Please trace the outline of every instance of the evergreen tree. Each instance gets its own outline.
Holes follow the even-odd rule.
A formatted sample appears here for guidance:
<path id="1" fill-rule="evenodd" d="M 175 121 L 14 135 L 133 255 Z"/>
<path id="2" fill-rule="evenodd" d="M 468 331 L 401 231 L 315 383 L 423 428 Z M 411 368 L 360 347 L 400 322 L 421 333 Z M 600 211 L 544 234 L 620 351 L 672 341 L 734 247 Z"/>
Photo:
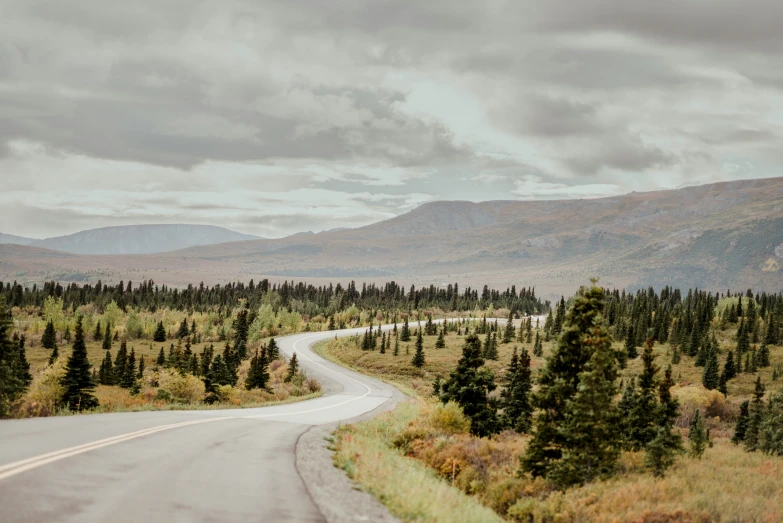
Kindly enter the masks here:
<path id="1" fill-rule="evenodd" d="M 591 402 L 595 405 L 601 404 L 606 410 L 595 417 L 597 433 L 603 434 L 616 410 L 603 396 L 612 389 L 616 368 L 607 359 L 606 352 L 611 349 L 611 339 L 606 329 L 601 312 L 604 306 L 604 291 L 595 285 L 580 291 L 565 319 L 563 331 L 554 350 L 549 356 L 538 380 L 539 388 L 532 396 L 532 404 L 539 410 L 534 418 L 533 436 L 521 461 L 521 470 L 536 476 L 548 477 L 558 462 L 574 450 L 574 456 L 584 456 L 582 450 L 590 445 L 590 441 L 580 441 L 578 434 L 572 439 L 566 434 L 564 427 L 575 427 L 584 422 L 575 418 L 576 414 L 588 408 Z M 590 464 L 590 474 L 611 470 L 613 463 L 613 452 L 609 446 L 614 446 L 620 430 L 613 426 L 612 433 L 598 451 L 608 462 L 601 464 Z M 597 351 L 601 352 L 583 376 L 587 363 Z M 586 390 L 587 383 L 598 388 L 592 392 Z M 564 478 L 572 477 L 565 474 L 562 470 L 558 473 Z M 583 377 L 585 386 L 579 387 Z M 563 470 L 572 470 L 570 464 Z"/>
<path id="2" fill-rule="evenodd" d="M 161 347 L 158 356 L 156 360 L 156 366 L 161 367 L 165 366 L 166 361 L 163 347 Z"/>
<path id="3" fill-rule="evenodd" d="M 96 341 L 101 341 L 103 338 L 103 332 L 101 329 L 101 324 L 100 319 L 98 322 L 97 320 L 95 331 L 93 335 L 93 340 Z"/>
<path id="4" fill-rule="evenodd" d="M 638 356 L 638 352 L 636 346 L 636 339 L 633 325 L 629 325 L 626 336 L 625 349 L 628 359 L 636 359 Z"/>
<path id="5" fill-rule="evenodd" d="M 766 343 L 763 343 L 759 349 L 757 355 L 757 367 L 765 368 L 770 366 L 770 352 L 769 348 Z"/>
<path id="6" fill-rule="evenodd" d="M 654 438 L 646 445 L 645 465 L 657 476 L 663 476 L 666 470 L 674 463 L 676 455 L 683 452 L 682 439 L 680 433 L 674 429 L 674 424 L 678 415 L 679 405 L 677 399 L 671 395 L 671 388 L 674 384 L 672 377 L 672 367 L 668 366 L 664 373 L 664 377 L 659 386 L 659 402 L 657 411 L 658 417 L 658 427 Z"/>
<path id="7" fill-rule="evenodd" d="M 759 432 L 759 450 L 771 455 L 783 456 L 783 391 L 779 391 L 778 393 L 770 398 L 768 408 L 760 427 Z"/>
<path id="8" fill-rule="evenodd" d="M 531 377 L 530 357 L 527 350 L 523 348 L 518 358 L 516 348 L 514 348 L 511 361 L 504 377 L 504 387 L 501 393 L 501 400 L 500 405 L 503 410 L 500 420 L 502 426 L 520 433 L 527 433 L 530 429 L 531 425 L 532 407 L 530 403 L 530 394 L 532 382 Z"/>
<path id="9" fill-rule="evenodd" d="M 539 331 L 536 331 L 536 336 L 533 351 L 533 355 L 537 357 L 539 357 L 543 356 L 543 343 L 539 334 Z"/>
<path id="10" fill-rule="evenodd" d="M 736 422 L 734 434 L 732 438 L 732 442 L 737 445 L 744 442 L 745 436 L 750 418 L 749 413 L 750 400 L 744 400 L 740 406 L 740 412 Z"/>
<path id="11" fill-rule="evenodd" d="M 115 358 L 114 367 L 114 384 L 120 385 L 124 379 L 127 360 L 128 355 L 126 342 L 123 340 L 121 344 L 117 354 Z"/>
<path id="12" fill-rule="evenodd" d="M 60 379 L 65 391 L 61 400 L 71 410 L 81 410 L 90 409 L 98 406 L 98 401 L 92 393 L 95 387 L 92 377 L 91 366 L 88 359 L 81 318 L 76 322 L 73 349 L 65 368 L 65 375 Z"/>
<path id="13" fill-rule="evenodd" d="M 177 337 L 178 339 L 182 339 L 188 336 L 189 336 L 189 330 L 187 320 L 186 318 L 183 318 L 177 333 Z"/>
<path id="14" fill-rule="evenodd" d="M 405 342 L 409 342 L 411 338 L 409 324 L 407 316 L 404 321 L 403 326 L 401 330 L 400 341 Z"/>
<path id="15" fill-rule="evenodd" d="M 704 387 L 710 390 L 717 389 L 719 384 L 719 371 L 717 354 L 714 346 L 711 343 L 707 355 L 705 365 L 702 377 L 702 383 Z"/>
<path id="16" fill-rule="evenodd" d="M 563 421 L 556 429 L 563 443 L 563 452 L 560 459 L 553 463 L 548 477 L 562 488 L 586 483 L 596 478 L 612 476 L 620 453 L 620 437 L 618 433 L 617 412 L 612 400 L 617 391 L 615 381 L 617 376 L 616 355 L 612 350 L 610 339 L 600 326 L 594 326 L 593 331 L 596 344 L 590 360 L 585 364 L 584 369 L 579 375 L 579 383 L 576 394 L 566 401 L 566 408 Z"/>
<path id="17" fill-rule="evenodd" d="M 153 341 L 158 342 L 166 342 L 166 332 L 162 320 L 157 324 L 157 326 L 154 334 Z"/>
<path id="18" fill-rule="evenodd" d="M 444 334 L 441 330 L 435 344 L 435 348 L 440 349 L 442 349 L 446 347 L 445 338 L 444 339 Z"/>
<path id="19" fill-rule="evenodd" d="M 386 333 L 382 333 L 381 342 L 380 354 L 385 354 L 386 352 L 386 341 L 387 343 Z"/>
<path id="20" fill-rule="evenodd" d="M 59 354 L 57 345 L 56 344 L 53 350 L 48 361 L 48 365 L 51 365 L 56 362 L 59 357 Z"/>
<path id="21" fill-rule="evenodd" d="M 5 417 L 9 415 L 13 404 L 26 390 L 23 374 L 19 359 L 20 351 L 16 342 L 12 339 L 11 334 L 13 327 L 11 312 L 6 306 L 5 297 L 0 296 L 0 417 Z"/>
<path id="22" fill-rule="evenodd" d="M 136 378 L 136 366 L 135 349 L 131 347 L 131 350 L 128 356 L 125 366 L 123 370 L 123 376 L 119 384 L 121 387 L 130 389 L 134 385 Z"/>
<path id="23" fill-rule="evenodd" d="M 743 439 L 746 450 L 750 451 L 754 451 L 758 450 L 759 440 L 759 433 L 761 425 L 764 419 L 764 412 L 765 408 L 763 398 L 765 392 L 765 388 L 759 375 L 756 381 L 753 398 L 750 404 L 747 427 Z"/>
<path id="24" fill-rule="evenodd" d="M 235 337 L 233 351 L 236 352 L 240 360 L 244 360 L 247 356 L 247 349 L 248 331 L 249 327 L 247 319 L 247 310 L 242 309 L 238 314 L 234 323 Z"/>
<path id="25" fill-rule="evenodd" d="M 112 343 L 112 338 L 109 324 L 107 321 L 105 328 L 103 340 L 102 345 L 103 350 L 110 350 Z"/>
<path id="26" fill-rule="evenodd" d="M 23 334 L 18 340 L 17 344 L 18 350 L 17 371 L 17 375 L 26 389 L 32 381 L 32 376 L 30 372 L 30 365 L 26 357 L 26 339 Z"/>
<path id="27" fill-rule="evenodd" d="M 289 362 L 287 374 L 284 381 L 287 382 L 291 382 L 298 372 L 299 366 L 296 353 L 294 352 Z"/>
<path id="28" fill-rule="evenodd" d="M 423 350 L 423 340 L 421 330 L 419 330 L 415 345 L 416 349 L 414 356 L 411 363 L 415 367 L 420 368 L 424 366 L 425 362 L 425 358 Z"/>
<path id="29" fill-rule="evenodd" d="M 396 356 L 395 357 L 399 355 L 399 343 L 400 339 L 399 334 L 395 336 L 395 343 L 394 345 L 393 356 Z"/>
<path id="30" fill-rule="evenodd" d="M 658 431 L 658 420 L 656 386 L 656 376 L 658 369 L 655 363 L 655 356 L 653 350 L 654 342 L 651 337 L 646 343 L 642 355 L 643 369 L 638 381 L 638 390 L 633 407 L 628 416 L 624 418 L 623 422 L 626 432 L 626 442 L 632 450 L 642 450 L 655 438 Z"/>
<path id="31" fill-rule="evenodd" d="M 726 382 L 732 379 L 736 376 L 737 372 L 735 365 L 733 351 L 729 350 L 727 356 L 724 366 L 723 374 L 725 377 Z"/>
<path id="32" fill-rule="evenodd" d="M 327 329 L 328 331 L 332 331 L 336 330 L 336 326 L 334 318 L 334 315 L 330 315 Z"/>
<path id="33" fill-rule="evenodd" d="M 489 337 L 487 345 L 485 349 L 485 358 L 489 360 L 498 360 L 498 346 L 497 337 L 494 333 Z"/>
<path id="34" fill-rule="evenodd" d="M 257 349 L 254 356 L 251 360 L 251 363 L 245 386 L 247 390 L 258 389 L 266 389 L 270 378 L 268 370 L 268 361 L 267 350 L 263 350 L 259 353 Z M 220 357 L 218 356 L 216 356 L 216 360 Z"/>
<path id="35" fill-rule="evenodd" d="M 68 325 L 67 324 L 65 332 L 63 336 L 63 341 L 68 342 L 72 341 L 71 340 L 71 337 L 70 326 Z"/>
<path id="36" fill-rule="evenodd" d="M 114 374 L 111 355 L 109 351 L 107 351 L 101 365 L 99 373 L 99 383 L 103 385 L 114 385 Z"/>
<path id="37" fill-rule="evenodd" d="M 143 376 L 145 368 L 145 362 L 144 357 L 145 356 L 141 355 L 139 362 L 137 375 L 136 376 L 138 380 L 144 379 L 143 378 Z M 194 376 L 197 372 L 193 372 Z"/>
<path id="38" fill-rule="evenodd" d="M 56 333 L 52 319 L 47 324 L 41 339 L 41 343 L 43 347 L 50 350 L 55 348 L 57 344 L 56 341 Z"/>
<path id="39" fill-rule="evenodd" d="M 274 361 L 280 358 L 280 354 L 278 346 L 274 338 L 271 338 L 267 345 L 267 349 L 265 355 L 266 361 L 270 362 Z"/>
<path id="40" fill-rule="evenodd" d="M 484 366 L 484 361 L 481 355 L 481 342 L 475 334 L 470 334 L 465 340 L 462 356 L 458 362 L 456 367 L 442 386 L 440 398 L 443 403 L 454 401 L 460 405 L 471 423 L 471 433 L 477 436 L 488 436 L 498 431 L 497 408 L 494 401 L 490 399 L 489 395 L 495 388 L 494 373 Z"/>
<path id="41" fill-rule="evenodd" d="M 692 457 L 701 458 L 705 450 L 708 443 L 707 431 L 699 409 L 696 410 L 690 424 L 688 435 L 689 445 L 689 453 Z"/>
<path id="42" fill-rule="evenodd" d="M 507 344 L 511 342 L 514 338 L 514 332 L 515 330 L 513 324 L 513 312 L 509 312 L 502 339 L 502 344 Z"/>

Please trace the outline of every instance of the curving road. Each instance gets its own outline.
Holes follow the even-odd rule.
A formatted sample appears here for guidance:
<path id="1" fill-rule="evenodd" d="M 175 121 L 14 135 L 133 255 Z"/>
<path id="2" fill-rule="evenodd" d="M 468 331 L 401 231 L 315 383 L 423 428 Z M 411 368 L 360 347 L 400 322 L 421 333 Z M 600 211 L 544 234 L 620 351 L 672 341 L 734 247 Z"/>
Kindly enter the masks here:
<path id="1" fill-rule="evenodd" d="M 312 426 L 352 419 L 374 410 L 395 396 L 395 388 L 325 360 L 310 350 L 313 344 L 324 339 L 363 333 L 364 328 L 330 332 L 306 333 L 278 339 L 281 350 L 289 357 L 295 350 L 303 368 L 325 386 L 325 396 L 297 403 L 251 409 L 122 413 L 0 421 L 0 520 L 4 522 L 174 522 L 325 521 L 295 468 L 295 448 L 298 438 Z"/>

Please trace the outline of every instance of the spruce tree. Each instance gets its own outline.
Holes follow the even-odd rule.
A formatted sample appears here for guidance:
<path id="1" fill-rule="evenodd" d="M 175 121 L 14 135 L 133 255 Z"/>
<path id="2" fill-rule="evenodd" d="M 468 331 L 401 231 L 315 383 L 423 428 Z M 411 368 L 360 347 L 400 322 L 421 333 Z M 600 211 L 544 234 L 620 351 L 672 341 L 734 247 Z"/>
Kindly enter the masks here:
<path id="1" fill-rule="evenodd" d="M 71 326 L 67 325 L 63 337 L 63 341 L 68 342 L 72 341 L 71 340 L 71 336 L 70 327 Z"/>
<path id="2" fill-rule="evenodd" d="M 280 358 L 280 354 L 278 346 L 274 338 L 271 338 L 268 343 L 267 348 L 265 354 L 265 359 L 269 362 L 275 361 Z"/>
<path id="3" fill-rule="evenodd" d="M 156 361 L 156 366 L 161 367 L 165 366 L 166 362 L 165 353 L 163 347 L 161 347 L 158 355 Z"/>
<path id="4" fill-rule="evenodd" d="M 632 450 L 641 450 L 656 437 L 658 424 L 657 419 L 657 409 L 656 376 L 658 369 L 655 363 L 655 356 L 653 350 L 654 342 L 651 337 L 646 343 L 642 355 L 643 369 L 638 381 L 638 390 L 632 410 L 623 421 L 626 431 L 626 441 Z"/>
<path id="5" fill-rule="evenodd" d="M 15 334 L 13 340 L 17 343 L 18 356 L 16 368 L 17 372 L 17 375 L 22 382 L 24 387 L 27 388 L 32 381 L 32 376 L 30 372 L 30 365 L 26 357 L 26 339 L 23 334 L 17 341 Z"/>
<path id="6" fill-rule="evenodd" d="M 298 372 L 299 366 L 297 356 L 295 352 L 294 352 L 289 362 L 287 374 L 284 381 L 287 382 L 291 382 Z"/>
<path id="7" fill-rule="evenodd" d="M 235 337 L 233 351 L 236 352 L 240 360 L 244 360 L 247 356 L 247 351 L 248 331 L 249 327 L 247 319 L 247 310 L 242 309 L 238 314 L 234 323 Z"/>
<path id="8" fill-rule="evenodd" d="M 245 386 L 247 390 L 258 389 L 266 389 L 270 377 L 268 371 L 268 358 L 266 349 L 261 349 L 260 354 L 257 349 L 253 358 L 251 359 L 251 363 Z M 218 355 L 215 358 L 216 362 L 221 357 Z"/>
<path id="9" fill-rule="evenodd" d="M 579 384 L 576 394 L 566 401 L 563 421 L 556 429 L 563 443 L 563 453 L 560 459 L 553 463 L 547 477 L 563 488 L 573 485 L 580 485 L 600 477 L 608 477 L 613 474 L 620 452 L 620 435 L 618 431 L 617 411 L 613 402 L 613 398 L 617 391 L 615 383 L 617 376 L 616 354 L 612 351 L 610 338 L 602 326 L 594 326 L 592 335 L 595 347 L 591 357 L 579 375 Z"/>
<path id="10" fill-rule="evenodd" d="M 765 392 L 765 388 L 758 376 L 756 382 L 752 400 L 750 404 L 747 427 L 743 439 L 746 450 L 750 451 L 754 451 L 758 450 L 759 440 L 759 431 L 764 418 L 764 412 L 765 408 L 763 398 Z"/>
<path id="11" fill-rule="evenodd" d="M 543 355 L 543 343 L 540 336 L 539 331 L 536 331 L 536 336 L 533 351 L 533 355 L 537 357 L 542 357 Z"/>
<path id="12" fill-rule="evenodd" d="M 502 344 L 508 344 L 513 340 L 514 336 L 513 316 L 513 312 L 509 312 L 502 339 Z"/>
<path id="13" fill-rule="evenodd" d="M 423 348 L 423 340 L 421 331 L 419 329 L 415 345 L 416 346 L 416 350 L 411 363 L 415 367 L 420 368 L 424 366 L 425 362 L 425 358 Z"/>
<path id="14" fill-rule="evenodd" d="M 105 354 L 105 358 L 102 362 L 99 374 L 99 380 L 100 384 L 105 385 L 115 385 L 114 377 L 114 373 L 111 354 L 108 350 Z"/>
<path id="15" fill-rule="evenodd" d="M 95 387 L 92 377 L 91 366 L 88 359 L 81 318 L 78 318 L 76 325 L 73 348 L 65 367 L 65 375 L 60 379 L 65 391 L 61 400 L 70 410 L 79 411 L 93 408 L 98 406 L 98 401 L 92 393 Z"/>
<path id="16" fill-rule="evenodd" d="M 689 446 L 689 454 L 693 457 L 700 459 L 704 452 L 708 443 L 707 433 L 705 424 L 699 409 L 696 409 L 690 425 L 688 434 Z"/>
<path id="17" fill-rule="evenodd" d="M 127 352 L 127 346 L 125 341 L 123 340 L 121 344 L 117 354 L 115 358 L 114 367 L 114 384 L 120 385 L 124 379 L 128 353 Z"/>
<path id="18" fill-rule="evenodd" d="M 102 346 L 103 350 L 110 350 L 112 343 L 112 339 L 109 322 L 107 322 L 105 327 L 104 338 L 103 336 Z"/>
<path id="19" fill-rule="evenodd" d="M 57 344 L 55 327 L 51 319 L 47 324 L 41 339 L 41 343 L 43 347 L 50 350 L 55 348 Z"/>
<path id="20" fill-rule="evenodd" d="M 674 384 L 672 377 L 672 369 L 669 365 L 664 374 L 664 378 L 659 385 L 659 402 L 657 410 L 657 426 L 656 436 L 646 445 L 645 465 L 658 477 L 663 476 L 665 472 L 674 462 L 677 454 L 683 453 L 682 439 L 680 433 L 674 429 L 674 424 L 678 415 L 679 405 L 677 399 L 672 396 L 671 389 Z"/>
<path id="21" fill-rule="evenodd" d="M 496 404 L 488 395 L 496 388 L 493 371 L 483 366 L 484 361 L 481 355 L 481 342 L 475 334 L 471 334 L 466 338 L 463 348 L 462 356 L 446 381 L 442 384 L 440 398 L 443 403 L 454 401 L 461 406 L 465 415 L 471 420 L 471 433 L 480 437 L 492 435 L 499 429 Z"/>
<path id="22" fill-rule="evenodd" d="M 519 356 L 517 356 L 517 349 L 514 348 L 511 361 L 504 376 L 504 387 L 501 393 L 500 405 L 502 409 L 500 420 L 502 426 L 520 433 L 525 433 L 529 432 L 531 425 L 532 407 L 530 401 L 530 394 L 532 383 L 531 376 L 530 357 L 527 350 L 523 348 Z"/>
<path id="23" fill-rule="evenodd" d="M 399 355 L 399 343 L 400 339 L 399 334 L 395 336 L 395 343 L 394 345 L 393 356 L 396 356 L 395 357 Z"/>
<path id="24" fill-rule="evenodd" d="M 404 321 L 403 326 L 401 330 L 400 341 L 405 342 L 409 342 L 411 338 L 409 324 L 407 316 Z"/>
<path id="25" fill-rule="evenodd" d="M 735 425 L 734 434 L 732 438 L 732 442 L 737 445 L 744 442 L 750 416 L 749 415 L 750 400 L 744 400 L 740 406 L 740 412 Z"/>
<path id="26" fill-rule="evenodd" d="M 548 477 L 557 463 L 572 451 L 572 446 L 586 445 L 574 450 L 578 456 L 583 456 L 580 449 L 588 447 L 589 442 L 570 438 L 563 427 L 575 427 L 583 422 L 573 417 L 579 412 L 588 408 L 590 403 L 603 405 L 607 410 L 594 420 L 599 424 L 597 431 L 603 434 L 616 410 L 603 396 L 612 389 L 616 368 L 607 361 L 606 351 L 611 349 L 611 339 L 606 329 L 601 312 L 604 306 L 604 291 L 594 284 L 590 288 L 582 288 L 566 316 L 562 333 L 554 350 L 549 356 L 538 380 L 539 388 L 532 396 L 533 406 L 539 410 L 534 418 L 532 438 L 521 460 L 521 470 L 536 476 Z M 611 470 L 613 463 L 613 452 L 609 446 L 614 446 L 620 430 L 615 426 L 600 450 L 607 463 L 591 465 L 591 472 Z M 596 351 L 600 352 L 584 377 L 585 382 L 597 387 L 595 392 L 585 391 L 576 399 L 586 365 Z"/>
<path id="27" fill-rule="evenodd" d="M 189 336 L 189 330 L 187 322 L 187 318 L 183 318 L 177 333 L 177 337 L 178 339 L 182 339 L 188 336 Z"/>
<path id="28" fill-rule="evenodd" d="M 13 322 L 10 310 L 6 306 L 5 296 L 0 295 L 0 418 L 9 416 L 13 404 L 24 392 L 26 388 L 20 367 L 18 344 L 11 338 L 11 332 L 13 328 Z"/>
<path id="29" fill-rule="evenodd" d="M 444 335 L 442 331 L 441 330 L 435 344 L 435 348 L 440 349 L 442 349 L 446 347 Z"/>
<path id="30" fill-rule="evenodd" d="M 144 355 L 141 355 L 139 362 L 137 375 L 136 376 L 138 380 L 139 380 L 143 379 L 143 375 L 145 370 L 145 364 Z M 194 376 L 197 372 L 193 372 Z"/>
<path id="31" fill-rule="evenodd" d="M 386 332 L 382 333 L 381 342 L 380 354 L 385 354 L 386 352 L 386 342 L 387 344 Z"/>
<path id="32" fill-rule="evenodd" d="M 717 389 L 720 381 L 719 376 L 718 360 L 715 348 L 711 345 L 707 354 L 702 379 L 703 386 L 709 390 Z"/>
<path id="33" fill-rule="evenodd" d="M 166 342 L 166 332 L 162 320 L 157 324 L 157 326 L 154 334 L 153 341 L 158 342 Z"/>
<path id="34" fill-rule="evenodd" d="M 101 323 L 99 319 L 96 324 L 95 333 L 94 331 L 93 337 L 93 341 L 101 341 L 103 338 L 103 332 L 101 329 Z"/>
<path id="35" fill-rule="evenodd" d="M 638 356 L 638 352 L 636 346 L 636 339 L 633 325 L 630 325 L 626 334 L 625 349 L 628 359 L 636 359 Z"/>
<path id="36" fill-rule="evenodd" d="M 779 391 L 778 393 L 770 398 L 768 407 L 760 427 L 759 434 L 759 450 L 767 454 L 778 456 L 783 456 L 783 391 Z"/>
<path id="37" fill-rule="evenodd" d="M 136 366 L 135 349 L 132 347 L 123 370 L 123 376 L 120 382 L 120 386 L 124 388 L 130 388 L 133 386 L 136 379 Z"/>
<path id="38" fill-rule="evenodd" d="M 498 347 L 497 336 L 493 333 L 489 339 L 486 347 L 485 348 L 485 358 L 489 360 L 498 360 Z"/>

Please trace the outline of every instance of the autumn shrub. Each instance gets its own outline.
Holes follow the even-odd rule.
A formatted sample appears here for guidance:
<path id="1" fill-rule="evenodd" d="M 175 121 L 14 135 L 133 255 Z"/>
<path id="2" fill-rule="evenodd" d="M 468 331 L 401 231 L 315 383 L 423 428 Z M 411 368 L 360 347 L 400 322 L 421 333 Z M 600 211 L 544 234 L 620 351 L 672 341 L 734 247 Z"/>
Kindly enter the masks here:
<path id="1" fill-rule="evenodd" d="M 20 417 L 31 417 L 48 416 L 54 414 L 57 409 L 64 392 L 64 388 L 59 381 L 65 374 L 65 358 L 59 358 L 53 363 L 35 376 L 29 388 L 19 402 L 16 415 Z"/>

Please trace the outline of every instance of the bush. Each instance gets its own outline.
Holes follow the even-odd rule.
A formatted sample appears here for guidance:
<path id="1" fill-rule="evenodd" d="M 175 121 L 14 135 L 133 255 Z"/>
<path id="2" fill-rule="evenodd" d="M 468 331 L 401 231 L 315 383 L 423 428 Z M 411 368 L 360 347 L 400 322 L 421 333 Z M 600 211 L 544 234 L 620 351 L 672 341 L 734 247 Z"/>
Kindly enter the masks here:
<path id="1" fill-rule="evenodd" d="M 684 428 L 688 428 L 696 410 L 701 409 L 706 418 L 711 418 L 718 417 L 721 421 L 730 422 L 736 418 L 736 408 L 728 402 L 726 400 L 722 393 L 716 390 L 708 390 L 700 384 L 696 385 L 690 385 L 683 387 L 674 387 L 672 390 L 673 395 L 677 398 L 680 403 L 680 415 L 676 421 L 677 426 Z"/>
<path id="2" fill-rule="evenodd" d="M 27 392 L 21 399 L 18 415 L 22 417 L 47 416 L 55 414 L 65 390 L 60 381 L 65 374 L 65 368 L 66 358 L 61 357 L 34 378 Z"/>
<path id="3" fill-rule="evenodd" d="M 169 392 L 175 401 L 190 403 L 200 401 L 204 398 L 205 390 L 204 383 L 198 378 L 190 374 L 183 375 L 176 371 L 168 369 L 160 369 L 157 373 L 157 380 L 159 387 Z"/>
<path id="4" fill-rule="evenodd" d="M 430 422 L 435 429 L 441 432 L 451 434 L 468 433 L 470 429 L 470 422 L 464 414 L 462 409 L 456 402 L 450 401 L 447 403 L 437 405 L 430 416 Z"/>

